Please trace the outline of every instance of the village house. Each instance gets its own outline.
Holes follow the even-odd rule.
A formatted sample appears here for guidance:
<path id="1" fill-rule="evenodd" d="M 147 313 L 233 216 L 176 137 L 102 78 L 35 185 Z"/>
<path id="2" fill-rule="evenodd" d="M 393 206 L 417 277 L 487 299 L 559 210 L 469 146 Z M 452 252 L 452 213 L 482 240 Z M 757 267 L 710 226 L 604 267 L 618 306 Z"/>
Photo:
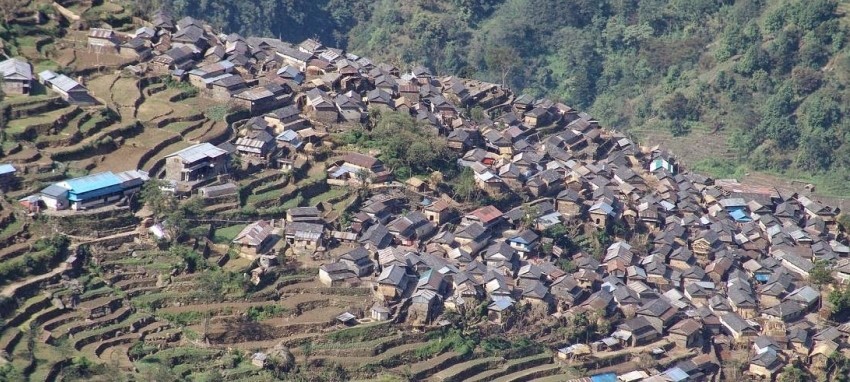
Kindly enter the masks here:
<path id="1" fill-rule="evenodd" d="M 5 163 L 0 165 L 0 190 L 5 192 L 9 190 L 13 187 L 17 185 L 18 181 L 16 174 L 17 174 L 17 170 L 11 163 Z"/>
<path id="2" fill-rule="evenodd" d="M 89 49 L 97 53 L 106 54 L 112 54 L 116 53 L 120 42 L 117 35 L 113 30 L 98 28 L 92 28 L 89 32 L 87 39 Z"/>
<path id="3" fill-rule="evenodd" d="M 772 348 L 768 348 L 761 352 L 756 354 L 750 361 L 748 371 L 752 374 L 768 380 L 772 380 L 784 366 L 784 362 L 779 357 L 778 351 Z"/>
<path id="4" fill-rule="evenodd" d="M 323 224 L 322 211 L 317 207 L 294 207 L 287 210 L 286 215 L 286 221 L 289 223 L 298 222 L 302 222 L 319 224 Z"/>
<path id="5" fill-rule="evenodd" d="M 407 287 L 407 276 L 404 268 L 397 265 L 390 265 L 383 270 L 376 280 L 378 284 L 378 292 L 388 300 L 392 300 L 401 296 L 405 291 Z"/>
<path id="6" fill-rule="evenodd" d="M 275 110 L 264 115 L 264 119 L 273 127 L 276 133 L 281 133 L 287 131 L 294 131 L 306 127 L 306 121 L 301 117 L 299 109 L 294 105 L 290 105 Z"/>
<path id="7" fill-rule="evenodd" d="M 151 57 L 152 51 L 148 41 L 142 38 L 134 37 L 119 45 L 118 52 L 120 56 L 137 61 L 144 61 Z"/>
<path id="8" fill-rule="evenodd" d="M 288 244 L 297 250 L 304 251 L 315 252 L 318 248 L 323 246 L 324 226 L 319 224 L 300 222 L 286 224 L 285 229 L 285 238 Z"/>
<path id="9" fill-rule="evenodd" d="M 139 191 L 143 185 L 149 178 L 148 173 L 138 170 L 131 170 L 118 173 L 113 173 L 109 171 L 66 180 L 51 185 L 42 190 L 39 194 L 40 199 L 49 210 L 61 210 L 65 209 L 82 210 L 94 208 L 109 204 L 114 204 Z"/>
<path id="10" fill-rule="evenodd" d="M 644 317 L 637 317 L 626 321 L 618 326 L 616 331 L 611 335 L 631 347 L 646 345 L 653 342 L 659 338 L 661 333 L 659 331 L 656 327 L 652 325 L 648 319 Z"/>
<path id="11" fill-rule="evenodd" d="M 72 104 L 90 105 L 98 103 L 89 94 L 88 90 L 78 82 L 63 74 L 57 74 L 49 70 L 46 70 L 39 73 L 39 81 L 48 88 L 57 93 L 66 101 Z"/>
<path id="12" fill-rule="evenodd" d="M 429 204 L 423 209 L 423 213 L 429 221 L 437 225 L 438 226 L 442 224 L 448 216 L 450 212 L 450 207 L 448 203 L 442 200 L 438 200 Z"/>
<path id="13" fill-rule="evenodd" d="M 273 226 L 268 221 L 262 220 L 248 225 L 231 241 L 238 246 L 240 255 L 252 261 L 269 250 L 270 245 L 273 240 Z"/>
<path id="14" fill-rule="evenodd" d="M 339 262 L 346 265 L 357 277 L 363 277 L 371 275 L 374 271 L 374 262 L 371 260 L 369 251 L 366 248 L 359 246 L 354 249 L 345 253 L 339 258 Z"/>
<path id="15" fill-rule="evenodd" d="M 165 53 L 155 57 L 151 60 L 150 65 L 154 72 L 161 74 L 168 73 L 172 71 L 186 71 L 195 65 L 195 53 L 190 47 L 182 46 L 180 47 L 174 47 L 165 52 Z"/>
<path id="16" fill-rule="evenodd" d="M 260 114 L 276 108 L 287 102 L 289 97 L 286 93 L 285 89 L 279 85 L 275 84 L 267 84 L 265 85 L 252 87 L 240 92 L 236 93 L 232 96 L 231 102 L 235 105 L 239 106 L 249 111 L 253 114 Z"/>
<path id="17" fill-rule="evenodd" d="M 306 105 L 305 110 L 315 121 L 325 123 L 336 123 L 339 117 L 337 106 L 329 96 L 323 91 L 317 88 L 315 88 L 306 92 Z"/>
<path id="18" fill-rule="evenodd" d="M 385 169 L 383 163 L 378 159 L 367 155 L 356 153 L 349 153 L 337 159 L 328 169 L 328 184 L 340 186 L 349 185 L 357 185 L 364 182 L 369 183 L 380 183 L 388 180 L 390 175 Z"/>
<path id="19" fill-rule="evenodd" d="M 341 262 L 332 262 L 334 263 L 324 264 L 319 267 L 318 277 L 320 282 L 327 287 L 338 287 L 352 284 L 358 277 L 347 265 Z"/>
<path id="20" fill-rule="evenodd" d="M 165 179 L 177 182 L 179 191 L 190 192 L 195 188 L 227 172 L 230 157 L 226 151 L 209 143 L 201 143 L 165 156 Z"/>
<path id="21" fill-rule="evenodd" d="M 0 62 L 0 74 L 2 74 L 2 90 L 5 95 L 28 95 L 31 93 L 33 78 L 33 74 L 31 65 L 22 59 L 18 58 L 12 58 Z"/>
<path id="22" fill-rule="evenodd" d="M 681 321 L 672 326 L 668 331 L 669 338 L 679 347 L 684 349 L 701 346 L 702 338 L 702 323 L 696 320 L 690 318 Z"/>

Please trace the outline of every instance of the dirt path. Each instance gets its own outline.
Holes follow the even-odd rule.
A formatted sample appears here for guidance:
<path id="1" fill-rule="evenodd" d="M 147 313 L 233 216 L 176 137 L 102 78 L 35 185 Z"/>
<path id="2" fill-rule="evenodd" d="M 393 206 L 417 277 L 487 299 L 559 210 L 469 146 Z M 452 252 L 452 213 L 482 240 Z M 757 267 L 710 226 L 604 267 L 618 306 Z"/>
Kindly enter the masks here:
<path id="1" fill-rule="evenodd" d="M 3 288 L 2 292 L 0 292 L 0 296 L 10 298 L 14 296 L 19 288 L 51 278 L 64 272 L 68 269 L 68 263 L 62 262 L 58 267 L 47 273 L 29 278 L 10 284 Z"/>

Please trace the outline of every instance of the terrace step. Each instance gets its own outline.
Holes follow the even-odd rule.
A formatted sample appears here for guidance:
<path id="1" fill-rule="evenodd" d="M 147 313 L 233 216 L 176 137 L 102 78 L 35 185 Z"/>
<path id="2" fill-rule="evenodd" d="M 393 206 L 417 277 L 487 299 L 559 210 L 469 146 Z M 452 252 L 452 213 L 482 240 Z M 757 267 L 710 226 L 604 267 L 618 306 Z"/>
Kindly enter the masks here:
<path id="1" fill-rule="evenodd" d="M 0 250 L 0 261 L 5 261 L 13 259 L 26 253 L 31 248 L 31 243 L 24 242 L 24 243 L 15 244 Z"/>
<path id="2" fill-rule="evenodd" d="M 129 307 L 123 307 L 110 314 L 99 318 L 95 320 L 86 321 L 72 324 L 56 330 L 58 338 L 65 335 L 72 335 L 97 328 L 103 326 L 111 326 L 124 320 L 132 313 L 133 309 Z"/>
<path id="3" fill-rule="evenodd" d="M 127 279 L 116 282 L 113 286 L 125 291 L 142 287 L 146 287 L 155 286 L 157 279 L 155 278 L 137 278 L 133 279 Z"/>
<path id="4" fill-rule="evenodd" d="M 72 311 L 54 318 L 48 321 L 43 324 L 43 329 L 47 331 L 52 331 L 62 326 L 74 321 L 82 319 L 81 314 L 76 311 Z"/>
<path id="5" fill-rule="evenodd" d="M 18 329 L 13 327 L 5 329 L 0 337 L 0 351 L 3 351 L 10 355 L 22 337 L 22 332 Z"/>
<path id="6" fill-rule="evenodd" d="M 551 355 L 544 353 L 519 359 L 510 360 L 504 365 L 498 369 L 494 369 L 472 376 L 467 380 L 470 382 L 481 382 L 490 381 L 496 378 L 504 376 L 514 372 L 520 369 L 526 369 L 532 367 L 538 366 L 542 364 L 551 363 Z"/>
<path id="7" fill-rule="evenodd" d="M 477 374 L 482 371 L 496 367 L 499 363 L 505 360 L 501 357 L 487 357 L 474 359 L 454 365 L 435 374 L 430 380 L 436 382 L 452 382 L 464 380 L 469 376 Z"/>
<path id="8" fill-rule="evenodd" d="M 396 374 L 400 374 L 408 372 L 411 377 L 411 380 L 423 380 L 441 370 L 451 366 L 458 362 L 462 361 L 462 356 L 458 353 L 451 351 L 439 355 L 430 359 L 418 362 L 409 365 L 399 366 L 390 370 Z"/>
<path id="9" fill-rule="evenodd" d="M 493 382 L 526 382 L 538 378 L 551 376 L 557 374 L 561 369 L 559 365 L 555 364 L 547 364 L 519 371 L 493 380 Z"/>
<path id="10" fill-rule="evenodd" d="M 145 315 L 141 315 L 131 321 L 126 320 L 126 319 L 118 323 L 107 327 L 101 332 L 99 327 L 97 332 L 86 335 L 86 332 L 83 332 L 72 341 L 72 345 L 74 348 L 79 350 L 92 343 L 101 341 L 137 331 L 154 321 L 153 316 Z"/>

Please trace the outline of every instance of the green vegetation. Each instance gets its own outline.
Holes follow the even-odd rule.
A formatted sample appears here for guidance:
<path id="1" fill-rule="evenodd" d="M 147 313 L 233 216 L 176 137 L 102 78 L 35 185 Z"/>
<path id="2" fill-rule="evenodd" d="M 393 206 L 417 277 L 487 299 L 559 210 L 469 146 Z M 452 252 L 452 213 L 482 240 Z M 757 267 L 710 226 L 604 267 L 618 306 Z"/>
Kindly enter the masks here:
<path id="1" fill-rule="evenodd" d="M 405 179 L 415 174 L 427 174 L 433 170 L 449 167 L 448 152 L 445 139 L 422 123 L 417 122 L 412 116 L 398 112 L 388 112 L 379 114 L 371 130 L 359 129 L 350 130 L 339 137 L 343 143 L 373 149 L 380 150 L 379 158 L 388 166 L 394 169 L 396 176 L 401 179 Z"/>
<path id="2" fill-rule="evenodd" d="M 263 306 L 252 306 L 247 309 L 245 313 L 246 317 L 251 321 L 257 322 L 272 318 L 281 316 L 287 313 L 287 309 L 279 305 L 267 305 Z"/>
<path id="3" fill-rule="evenodd" d="M 26 276 L 46 273 L 53 267 L 66 258 L 68 254 L 69 239 L 61 234 L 50 238 L 40 240 L 34 244 L 33 251 L 22 256 L 9 260 L 3 262 L 0 266 L 0 284 L 6 284 Z"/>
<path id="4" fill-rule="evenodd" d="M 188 311 L 190 312 L 169 313 L 165 312 L 157 313 L 157 315 L 170 322 L 177 325 L 182 326 L 186 326 L 195 324 L 200 322 L 204 317 L 204 313 L 196 311 Z M 141 341 L 137 344 L 143 344 Z"/>
<path id="5" fill-rule="evenodd" d="M 633 131 L 642 138 L 667 130 L 674 136 L 684 136 L 695 130 L 710 132 L 709 139 L 731 149 L 736 161 L 752 169 L 794 178 L 810 178 L 828 194 L 850 195 L 850 136 L 847 131 L 850 103 L 842 90 L 850 81 L 850 48 L 847 43 L 847 27 L 835 0 L 745 0 L 732 2 L 715 0 L 654 0 L 650 1 L 574 0 L 567 5 L 558 0 L 437 0 L 417 2 L 380 1 L 248 1 L 231 8 L 221 1 L 165 0 L 178 14 L 185 13 L 211 21 L 226 30 L 283 37 L 296 42 L 314 35 L 324 42 L 384 62 L 426 65 L 441 74 L 466 76 L 508 85 L 517 92 L 561 100 L 577 108 L 588 110 L 606 125 Z M 741 168 L 718 162 L 698 163 L 698 168 L 717 174 L 741 174 Z M 715 153 L 701 153 L 681 152 L 686 163 L 693 156 L 695 162 Z M 416 173 L 416 164 L 397 163 L 402 176 L 408 166 Z M 392 159 L 396 153 L 383 154 Z"/>
<path id="6" fill-rule="evenodd" d="M 217 243 L 227 244 L 231 242 L 246 226 L 245 224 L 240 224 L 216 229 L 214 236 L 214 241 Z"/>
<path id="7" fill-rule="evenodd" d="M 187 82 L 183 82 L 175 80 L 169 76 L 163 76 L 162 79 L 166 86 L 170 89 L 176 89 L 180 91 L 180 98 L 189 98 L 198 95 L 198 89 Z"/>
<path id="8" fill-rule="evenodd" d="M 831 305 L 830 310 L 830 318 L 837 322 L 845 322 L 850 316 L 850 287 L 844 287 L 846 288 L 833 290 L 828 296 L 828 301 Z"/>
<path id="9" fill-rule="evenodd" d="M 336 331 L 327 335 L 328 340 L 338 343 L 343 343 L 364 342 L 385 336 L 388 328 L 386 324 L 378 324 L 374 325 L 362 326 Z"/>

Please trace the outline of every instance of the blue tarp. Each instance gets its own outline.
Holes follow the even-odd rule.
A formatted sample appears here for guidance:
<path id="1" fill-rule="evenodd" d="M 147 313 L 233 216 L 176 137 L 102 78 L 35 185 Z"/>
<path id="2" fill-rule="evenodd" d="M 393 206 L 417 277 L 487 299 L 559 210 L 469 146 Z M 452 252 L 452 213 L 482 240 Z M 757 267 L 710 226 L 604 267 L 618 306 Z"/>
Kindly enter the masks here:
<path id="1" fill-rule="evenodd" d="M 590 378 L 592 382 L 617 382 L 617 375 L 614 373 L 606 373 L 604 374 L 600 374 L 592 376 Z"/>
<path id="2" fill-rule="evenodd" d="M 742 209 L 735 209 L 731 211 L 730 210 L 729 215 L 737 222 L 748 222 L 752 221 L 752 218 Z"/>

